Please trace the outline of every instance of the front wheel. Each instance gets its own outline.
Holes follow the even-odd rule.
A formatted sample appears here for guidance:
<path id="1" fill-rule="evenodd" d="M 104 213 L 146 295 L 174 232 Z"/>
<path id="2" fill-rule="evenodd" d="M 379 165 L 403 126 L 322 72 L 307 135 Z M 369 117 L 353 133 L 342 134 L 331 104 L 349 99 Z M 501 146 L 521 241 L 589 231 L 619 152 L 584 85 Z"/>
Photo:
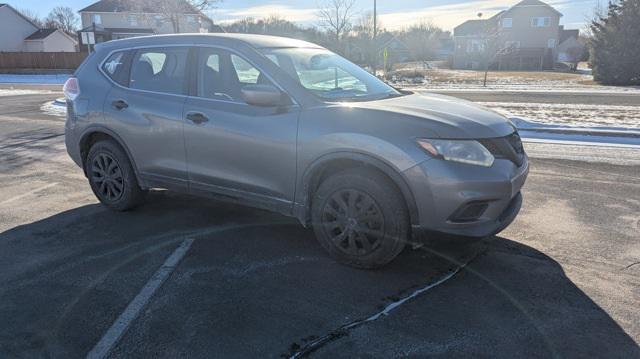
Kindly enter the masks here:
<path id="1" fill-rule="evenodd" d="M 88 154 L 86 162 L 86 172 L 92 190 L 100 202 L 111 210 L 118 211 L 125 211 L 133 208 L 142 203 L 146 192 L 141 189 L 137 181 L 131 162 L 126 154 L 119 145 L 114 142 L 109 140 L 98 142 L 92 146 Z"/>
<path id="2" fill-rule="evenodd" d="M 392 261 L 404 249 L 409 233 L 410 226 L 407 211 L 402 196 L 392 182 L 384 176 L 376 172 L 362 169 L 354 169 L 335 174 L 324 181 L 314 195 L 312 206 L 312 219 L 314 231 L 319 242 L 335 259 L 350 266 L 369 269 L 381 267 Z"/>

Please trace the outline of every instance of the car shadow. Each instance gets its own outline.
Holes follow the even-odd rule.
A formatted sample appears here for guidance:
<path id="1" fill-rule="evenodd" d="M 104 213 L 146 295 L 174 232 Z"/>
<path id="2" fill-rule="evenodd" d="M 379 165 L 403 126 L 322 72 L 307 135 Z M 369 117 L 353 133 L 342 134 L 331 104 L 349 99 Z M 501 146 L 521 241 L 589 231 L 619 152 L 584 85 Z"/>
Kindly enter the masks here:
<path id="1" fill-rule="evenodd" d="M 326 357 L 364 357 L 483 356 L 640 357 L 638 345 L 613 318 L 568 278 L 559 264 L 543 253 L 506 237 L 473 242 L 453 237 L 429 238 L 422 247 L 406 250 L 390 265 L 378 271 L 357 270 L 336 263 L 325 255 L 311 232 L 288 218 L 263 211 L 161 191 L 151 193 L 145 206 L 127 213 L 111 213 L 99 205 L 87 205 L 0 233 L 0 318 L 0 357 L 31 356 L 76 357 L 85 355 L 177 246 L 188 237 L 196 239 L 188 254 L 111 353 L 113 357 L 185 356 L 192 357 L 276 357 L 302 353 Z M 348 329 L 344 326 L 369 318 L 397 303 L 392 312 Z M 314 345 L 329 335 L 330 340 Z"/>

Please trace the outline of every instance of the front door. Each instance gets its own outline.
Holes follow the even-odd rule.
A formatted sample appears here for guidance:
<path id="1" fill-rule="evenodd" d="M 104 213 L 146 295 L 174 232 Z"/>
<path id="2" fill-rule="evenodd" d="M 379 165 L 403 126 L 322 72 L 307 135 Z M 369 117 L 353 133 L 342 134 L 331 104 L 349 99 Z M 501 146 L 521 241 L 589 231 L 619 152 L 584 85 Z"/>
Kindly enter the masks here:
<path id="1" fill-rule="evenodd" d="M 294 196 L 296 172 L 296 145 L 299 111 L 297 106 L 273 107 L 261 107 L 248 105 L 242 98 L 241 89 L 245 85 L 271 83 L 260 71 L 241 56 L 222 49 L 204 47 L 199 49 L 196 57 L 194 73 L 196 78 L 193 96 L 187 99 L 184 110 L 185 126 L 184 130 L 190 185 L 194 192 L 212 192 L 243 201 L 249 201 L 251 205 L 277 210 L 281 212 L 290 212 Z"/>

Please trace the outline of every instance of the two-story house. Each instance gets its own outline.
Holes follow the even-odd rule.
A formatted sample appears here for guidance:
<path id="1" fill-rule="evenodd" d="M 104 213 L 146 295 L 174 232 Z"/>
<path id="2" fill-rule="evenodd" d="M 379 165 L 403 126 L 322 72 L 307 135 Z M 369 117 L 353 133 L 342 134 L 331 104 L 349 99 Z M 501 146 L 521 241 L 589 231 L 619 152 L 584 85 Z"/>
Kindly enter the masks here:
<path id="1" fill-rule="evenodd" d="M 80 32 L 93 32 L 96 43 L 132 37 L 156 34 L 187 33 L 220 32 L 221 28 L 213 24 L 212 20 L 203 13 L 184 0 L 176 0 L 175 13 L 166 13 L 153 8 L 153 2 L 130 0 L 101 0 L 86 7 L 79 11 L 83 28 Z M 82 48 L 86 51 L 86 43 Z"/>
<path id="2" fill-rule="evenodd" d="M 466 22 L 455 28 L 454 32 L 455 46 L 453 61 L 453 67 L 457 69 L 481 69 L 487 67 L 498 69 L 514 69 L 531 70 L 552 69 L 558 59 L 558 50 L 561 39 L 568 40 L 565 31 L 572 31 L 569 37 L 577 37 L 577 31 L 565 30 L 560 25 L 561 13 L 551 6 L 539 0 L 523 0 L 509 9 L 501 12 L 488 19 L 472 20 Z"/>

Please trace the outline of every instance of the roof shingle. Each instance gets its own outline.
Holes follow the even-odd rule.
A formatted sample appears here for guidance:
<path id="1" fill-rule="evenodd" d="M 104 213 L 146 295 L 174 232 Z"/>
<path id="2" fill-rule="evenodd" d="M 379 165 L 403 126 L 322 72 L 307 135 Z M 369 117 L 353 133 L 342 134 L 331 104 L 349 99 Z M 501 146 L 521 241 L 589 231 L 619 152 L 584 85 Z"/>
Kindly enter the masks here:
<path id="1" fill-rule="evenodd" d="M 35 32 L 26 38 L 24 39 L 27 40 L 41 40 L 46 38 L 58 30 L 54 28 L 49 28 L 47 29 L 40 29 Z"/>

